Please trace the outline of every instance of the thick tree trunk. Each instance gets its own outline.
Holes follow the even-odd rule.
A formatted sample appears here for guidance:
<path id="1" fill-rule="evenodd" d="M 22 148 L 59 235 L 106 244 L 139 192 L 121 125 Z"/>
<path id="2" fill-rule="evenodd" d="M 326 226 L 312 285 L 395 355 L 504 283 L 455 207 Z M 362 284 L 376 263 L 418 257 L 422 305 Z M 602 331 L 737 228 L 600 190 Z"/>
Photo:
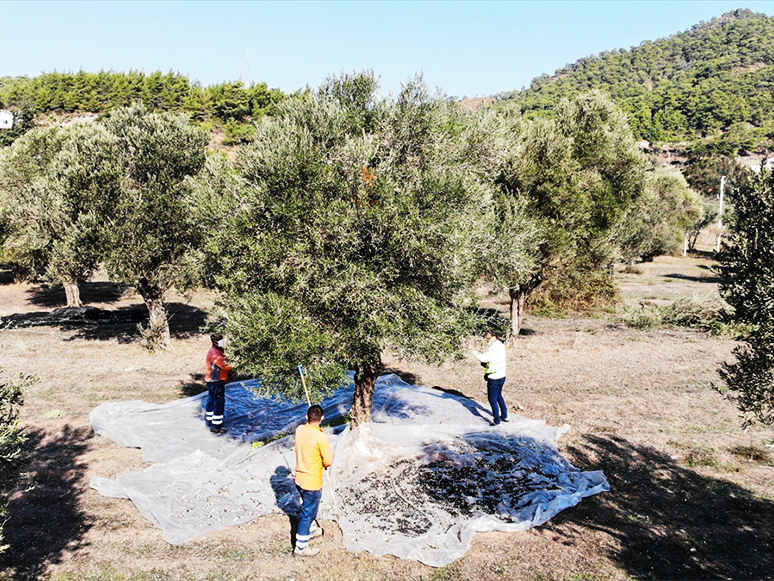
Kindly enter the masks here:
<path id="1" fill-rule="evenodd" d="M 688 250 L 692 252 L 695 251 L 695 246 L 698 238 L 701 232 L 700 230 L 698 231 L 692 231 L 689 236 L 688 246 Z"/>
<path id="2" fill-rule="evenodd" d="M 531 279 L 526 283 L 514 287 L 509 289 L 510 305 L 511 331 L 511 341 L 514 341 L 519 336 L 521 329 L 527 300 L 532 293 L 539 285 L 542 279 L 539 275 Z"/>
<path id="3" fill-rule="evenodd" d="M 81 307 L 82 303 L 80 299 L 79 286 L 77 281 L 73 281 L 69 282 L 64 282 L 63 285 L 65 291 L 66 299 L 66 307 Z"/>
<path id="4" fill-rule="evenodd" d="M 382 369 L 382 364 L 380 358 L 373 362 L 359 366 L 355 375 L 355 389 L 351 413 L 351 417 L 353 426 L 357 426 L 371 421 L 371 416 L 373 404 L 373 399 L 376 381 Z"/>
<path id="5" fill-rule="evenodd" d="M 510 305 L 511 333 L 511 339 L 514 340 L 520 333 L 523 317 L 523 312 L 526 301 L 526 296 L 520 292 L 519 287 L 509 289 Z"/>
<path id="6" fill-rule="evenodd" d="M 138 291 L 142 297 L 149 312 L 149 326 L 147 330 L 146 339 L 154 346 L 166 350 L 172 350 L 171 335 L 168 320 L 166 314 L 162 290 L 151 286 L 139 285 Z"/>

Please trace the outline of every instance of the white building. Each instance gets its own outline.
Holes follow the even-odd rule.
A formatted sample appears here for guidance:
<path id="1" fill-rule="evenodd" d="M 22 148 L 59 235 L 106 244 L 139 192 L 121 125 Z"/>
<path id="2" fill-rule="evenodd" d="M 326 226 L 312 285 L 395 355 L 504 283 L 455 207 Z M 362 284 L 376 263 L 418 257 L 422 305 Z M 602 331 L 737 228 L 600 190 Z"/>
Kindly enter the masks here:
<path id="1" fill-rule="evenodd" d="M 9 112 L 4 110 L 0 110 L 0 129 L 12 128 L 13 124 L 13 114 Z"/>

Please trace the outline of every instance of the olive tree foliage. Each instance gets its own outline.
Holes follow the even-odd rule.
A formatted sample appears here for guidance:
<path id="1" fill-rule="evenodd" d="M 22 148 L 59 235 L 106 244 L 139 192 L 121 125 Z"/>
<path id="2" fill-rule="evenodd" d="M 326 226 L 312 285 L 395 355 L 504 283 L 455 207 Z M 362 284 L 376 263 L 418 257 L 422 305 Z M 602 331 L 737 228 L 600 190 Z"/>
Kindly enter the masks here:
<path id="1" fill-rule="evenodd" d="M 86 121 L 63 127 L 38 128 L 28 132 L 0 154 L 0 193 L 6 230 L 3 251 L 5 259 L 15 265 L 18 272 L 34 273 L 44 269 L 47 278 L 64 286 L 68 307 L 81 306 L 78 282 L 90 278 L 104 251 L 106 226 L 117 198 L 120 178 L 116 161 L 116 139 L 102 127 Z"/>
<path id="2" fill-rule="evenodd" d="M 305 365 L 314 397 L 343 382 L 347 370 L 355 369 L 355 394 L 351 418 L 356 425 L 370 420 L 375 382 L 382 368 L 381 353 L 387 348 L 405 357 L 438 363 L 457 352 L 474 322 L 465 307 L 473 304 L 477 257 L 484 241 L 492 189 L 473 168 L 476 162 L 467 156 L 469 142 L 462 111 L 431 94 L 420 77 L 408 81 L 394 100 L 380 100 L 372 73 L 365 72 L 328 79 L 318 91 L 281 104 L 277 118 L 259 123 L 254 143 L 245 148 L 233 168 L 224 158 L 211 158 L 195 196 L 200 213 L 216 220 L 204 243 L 214 284 L 223 291 L 222 305 L 231 355 L 241 370 L 261 377 L 266 390 L 298 398 L 303 397 L 295 366 Z"/>
<path id="3" fill-rule="evenodd" d="M 208 138 L 203 131 L 191 125 L 186 116 L 167 113 L 153 113 L 140 104 L 113 111 L 105 121 L 105 127 L 116 137 L 121 178 L 120 188 L 111 226 L 106 264 L 108 271 L 115 279 L 135 288 L 142 297 L 149 311 L 150 321 L 146 336 L 150 343 L 164 349 L 171 349 L 171 337 L 165 309 L 165 293 L 174 286 L 185 291 L 194 281 L 189 256 L 198 243 L 200 230 L 213 222 L 206 216 L 200 217 L 198 226 L 187 198 L 191 177 L 197 175 L 203 167 Z"/>
<path id="4" fill-rule="evenodd" d="M 510 294 L 525 281 L 538 274 L 541 266 L 539 249 L 545 242 L 544 226 L 528 211 L 526 198 L 515 196 L 505 185 L 494 190 L 492 210 L 489 214 L 490 219 L 478 264 L 483 278 L 490 283 L 495 293 L 507 288 Z M 525 129 L 521 116 L 510 110 L 498 115 L 484 109 L 470 120 L 477 130 L 470 133 L 482 141 L 468 139 L 470 157 L 477 160 L 486 180 L 496 183 L 504 164 L 518 154 L 516 137 Z M 512 300 L 510 305 L 511 331 L 517 333 L 521 326 L 524 304 Z"/>
<path id="5" fill-rule="evenodd" d="M 675 252 L 682 247 L 685 241 L 691 234 L 695 225 L 700 219 L 704 210 L 704 200 L 689 187 L 680 173 L 671 169 L 659 167 L 648 173 L 644 192 L 640 199 L 630 207 L 611 234 L 611 238 L 620 251 L 619 260 L 625 262 L 633 262 L 636 257 L 646 261 L 652 261 L 654 257 Z"/>
<path id="6" fill-rule="evenodd" d="M 722 275 L 721 294 L 733 309 L 733 318 L 744 329 L 740 345 L 733 350 L 737 361 L 722 364 L 719 372 L 727 387 L 729 397 L 735 401 L 748 424 L 757 420 L 767 425 L 774 422 L 774 174 L 764 169 L 760 175 L 749 175 L 737 183 L 732 200 L 735 210 L 730 226 L 731 234 L 720 255 L 720 271 Z"/>
<path id="7" fill-rule="evenodd" d="M 518 335 L 527 300 L 540 285 L 564 279 L 579 280 L 588 279 L 607 268 L 620 252 L 612 234 L 645 191 L 647 159 L 639 152 L 624 115 L 600 91 L 593 91 L 560 103 L 553 119 L 537 118 L 531 121 L 514 124 L 511 138 L 514 142 L 501 166 L 499 181 L 502 193 L 514 201 L 540 234 L 532 254 L 532 266 L 508 285 L 511 302 L 513 334 Z"/>
<path id="8" fill-rule="evenodd" d="M 701 195 L 703 202 L 702 213 L 690 229 L 688 236 L 688 249 L 694 251 L 696 242 L 703 229 L 709 226 L 718 219 L 719 203 L 719 197 L 722 179 L 725 178 L 724 191 L 727 200 L 733 199 L 736 184 L 740 182 L 749 171 L 742 166 L 734 159 L 725 157 L 709 157 L 692 160 L 682 171 L 690 187 Z"/>
<path id="9" fill-rule="evenodd" d="M 19 409 L 23 402 L 23 390 L 36 382 L 37 378 L 20 374 L 10 379 L 0 378 L 0 553 L 4 552 L 9 547 L 3 544 L 2 527 L 5 521 L 5 516 L 9 497 L 16 487 L 28 463 L 29 454 L 25 447 L 26 437 L 18 419 Z"/>

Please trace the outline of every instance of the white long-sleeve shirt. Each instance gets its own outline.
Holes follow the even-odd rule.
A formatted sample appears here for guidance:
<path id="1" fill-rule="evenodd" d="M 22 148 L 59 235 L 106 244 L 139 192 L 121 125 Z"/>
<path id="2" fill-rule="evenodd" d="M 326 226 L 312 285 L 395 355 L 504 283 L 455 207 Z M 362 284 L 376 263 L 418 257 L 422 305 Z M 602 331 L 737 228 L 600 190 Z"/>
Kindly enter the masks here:
<path id="1" fill-rule="evenodd" d="M 474 350 L 473 352 L 476 358 L 480 361 L 487 364 L 485 372 L 490 379 L 499 379 L 506 376 L 506 350 L 504 344 L 500 341 L 496 339 L 490 346 L 486 352 L 482 353 Z"/>

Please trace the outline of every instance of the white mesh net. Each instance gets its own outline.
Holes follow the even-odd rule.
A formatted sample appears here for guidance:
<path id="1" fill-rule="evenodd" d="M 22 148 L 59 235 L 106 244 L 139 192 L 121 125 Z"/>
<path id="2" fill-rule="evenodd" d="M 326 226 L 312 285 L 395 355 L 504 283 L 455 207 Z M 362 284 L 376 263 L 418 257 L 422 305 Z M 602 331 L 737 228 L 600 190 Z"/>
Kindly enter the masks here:
<path id="1" fill-rule="evenodd" d="M 476 531 L 518 531 L 542 524 L 563 509 L 577 504 L 584 497 L 610 489 L 602 472 L 580 472 L 558 453 L 555 442 L 570 426 L 558 428 L 512 414 L 510 423 L 488 427 L 489 409 L 459 394 L 407 384 L 394 375 L 379 377 L 374 402 L 373 422 L 352 430 L 345 425 L 327 429 L 334 449 L 334 463 L 329 471 L 339 510 L 338 519 L 347 549 L 418 560 L 429 565 L 443 566 L 465 554 Z M 225 435 L 212 435 L 203 423 L 204 394 L 159 406 L 137 401 L 102 404 L 89 415 L 95 432 L 126 446 L 139 447 L 153 466 L 143 472 L 122 475 L 114 480 L 94 476 L 91 485 L 103 495 L 131 499 L 145 517 L 161 528 L 166 541 L 175 544 L 274 512 L 295 513 L 300 501 L 292 479 L 295 461 L 292 432 L 304 419 L 306 406 L 255 398 L 247 382 L 227 385 Z M 349 411 L 353 389 L 344 387 L 323 402 L 327 422 L 335 422 Z M 320 518 L 337 519 L 326 479 Z M 284 434 L 292 434 L 260 447 L 251 446 Z"/>

